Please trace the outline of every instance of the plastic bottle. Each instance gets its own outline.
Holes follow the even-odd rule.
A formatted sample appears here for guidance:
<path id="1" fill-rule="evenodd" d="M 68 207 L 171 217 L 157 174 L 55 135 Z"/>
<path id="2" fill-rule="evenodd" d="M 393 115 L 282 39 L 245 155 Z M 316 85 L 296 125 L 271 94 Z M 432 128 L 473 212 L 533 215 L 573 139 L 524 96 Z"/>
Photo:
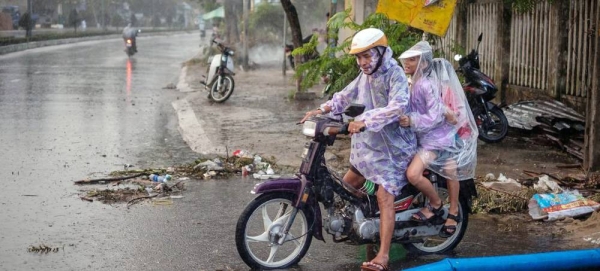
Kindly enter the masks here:
<path id="1" fill-rule="evenodd" d="M 163 176 L 155 174 L 151 174 L 150 176 L 149 174 L 149 180 L 152 180 L 150 181 L 155 182 L 166 183 L 166 182 L 171 180 L 171 175 L 167 174 Z"/>

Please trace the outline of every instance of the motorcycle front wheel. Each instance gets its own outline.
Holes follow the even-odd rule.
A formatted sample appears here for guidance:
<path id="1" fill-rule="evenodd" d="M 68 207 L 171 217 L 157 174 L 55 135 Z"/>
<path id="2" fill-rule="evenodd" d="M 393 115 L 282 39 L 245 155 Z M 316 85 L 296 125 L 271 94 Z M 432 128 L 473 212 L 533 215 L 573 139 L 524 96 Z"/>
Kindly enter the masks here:
<path id="1" fill-rule="evenodd" d="M 210 94 L 210 98 L 217 103 L 221 103 L 225 101 L 230 97 L 234 90 L 235 83 L 231 75 L 227 74 L 222 76 L 222 78 L 217 78 L 217 80 L 222 80 L 220 86 L 218 81 L 213 83 L 211 87 Z"/>
<path id="2" fill-rule="evenodd" d="M 437 235 L 424 237 L 421 242 L 410 243 L 404 244 L 404 247 L 411 252 L 416 254 L 423 255 L 447 253 L 455 248 L 460 242 L 464 236 L 468 225 L 468 213 L 463 203 L 459 202 L 458 210 L 459 210 L 458 216 L 461 221 L 457 224 L 454 234 L 447 238 L 444 238 Z M 444 187 L 438 187 L 437 192 L 446 208 L 449 209 L 449 195 L 448 190 Z M 412 208 L 424 208 L 426 201 L 426 197 L 420 192 L 414 199 Z"/>
<path id="3" fill-rule="evenodd" d="M 478 128 L 479 135 L 479 139 L 487 143 L 496 143 L 502 141 L 508 132 L 508 121 L 501 108 L 495 107 L 489 110 L 489 115 L 486 115 L 485 110 L 481 107 L 476 107 L 473 113 L 474 118 Z"/>
<path id="4" fill-rule="evenodd" d="M 278 244 L 283 235 L 283 227 L 291 217 L 292 211 L 296 209 L 293 207 L 294 195 L 287 193 L 276 192 L 262 195 L 250 202 L 240 216 L 236 228 L 236 244 L 239 255 L 247 265 L 254 269 L 281 269 L 297 264 L 305 255 L 312 241 L 313 214 L 309 209 L 299 209 L 288 232 L 285 236 L 283 243 Z"/>

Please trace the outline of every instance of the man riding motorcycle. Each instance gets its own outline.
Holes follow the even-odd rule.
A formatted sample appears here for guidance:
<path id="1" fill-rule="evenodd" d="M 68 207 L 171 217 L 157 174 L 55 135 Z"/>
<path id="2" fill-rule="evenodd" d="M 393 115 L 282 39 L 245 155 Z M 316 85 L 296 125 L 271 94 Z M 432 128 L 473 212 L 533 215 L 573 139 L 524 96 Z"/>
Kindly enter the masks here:
<path id="1" fill-rule="evenodd" d="M 138 29 L 132 27 L 131 24 L 128 24 L 123 30 L 123 38 L 126 43 L 127 39 L 131 39 L 132 41 L 132 45 L 134 52 L 138 53 L 137 52 L 137 47 L 136 38 L 139 31 Z"/>

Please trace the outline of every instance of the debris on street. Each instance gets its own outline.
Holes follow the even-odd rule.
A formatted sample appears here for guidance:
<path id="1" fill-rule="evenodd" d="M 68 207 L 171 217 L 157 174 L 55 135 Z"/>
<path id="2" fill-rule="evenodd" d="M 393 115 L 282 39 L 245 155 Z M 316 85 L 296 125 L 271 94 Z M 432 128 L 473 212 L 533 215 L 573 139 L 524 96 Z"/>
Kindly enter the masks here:
<path id="1" fill-rule="evenodd" d="M 245 177 L 251 174 L 254 179 L 266 180 L 267 179 L 279 178 L 281 175 L 276 175 L 274 170 L 270 162 L 264 161 L 262 157 L 258 155 L 251 155 L 248 151 L 242 150 L 237 150 L 233 152 L 233 155 L 242 159 L 252 159 L 252 162 L 241 166 L 242 176 Z"/>
<path id="2" fill-rule="evenodd" d="M 528 207 L 530 216 L 535 220 L 544 219 L 551 221 L 569 217 L 576 217 L 592 213 L 600 208 L 600 204 L 594 201 L 585 198 L 576 190 L 571 191 L 564 191 L 560 193 L 552 193 L 534 194 L 532 198 L 530 199 Z"/>
<path id="3" fill-rule="evenodd" d="M 567 173 L 565 177 L 560 178 L 552 174 L 543 172 L 542 173 L 524 170 L 525 174 L 532 177 L 521 180 L 517 180 L 505 177 L 502 173 L 496 180 L 494 174 L 489 173 L 477 183 L 479 196 L 474 201 L 473 206 L 474 212 L 497 213 L 497 214 L 524 211 L 531 207 L 530 200 L 537 194 L 542 195 L 549 194 L 576 193 L 586 200 L 597 202 L 600 198 L 600 191 L 597 183 L 588 181 L 584 178 L 576 178 L 572 175 Z"/>
<path id="4" fill-rule="evenodd" d="M 128 207 L 145 200 L 151 200 L 154 205 L 168 205 L 173 204 L 173 199 L 183 198 L 184 182 L 191 180 L 203 180 L 223 178 L 228 178 L 234 175 L 241 174 L 245 176 L 252 174 L 255 179 L 265 179 L 278 177 L 274 169 L 276 165 L 273 158 L 267 160 L 258 155 L 253 155 L 246 151 L 236 150 L 232 156 L 207 159 L 198 159 L 192 163 L 186 165 L 163 168 L 140 169 L 134 170 L 126 167 L 122 170 L 111 172 L 107 178 L 75 180 L 75 185 L 93 185 L 90 189 L 81 190 L 83 194 L 78 197 L 82 200 L 90 202 L 99 201 L 106 204 L 121 203 L 126 203 Z M 97 185 L 104 185 L 109 187 L 98 188 Z"/>
<path id="5" fill-rule="evenodd" d="M 583 156 L 582 152 L 585 128 L 585 117 L 561 102 L 554 100 L 549 101 L 535 100 L 533 101 L 525 101 L 514 103 L 502 109 L 508 120 L 510 127 L 528 130 L 534 130 L 539 132 L 545 138 L 565 151 L 583 161 Z"/>
<path id="6" fill-rule="evenodd" d="M 44 244 L 40 244 L 42 245 L 34 246 L 33 245 L 27 248 L 28 253 L 29 252 L 38 253 L 44 253 L 55 252 L 53 253 L 59 252 L 60 248 L 61 247 L 51 247 Z"/>

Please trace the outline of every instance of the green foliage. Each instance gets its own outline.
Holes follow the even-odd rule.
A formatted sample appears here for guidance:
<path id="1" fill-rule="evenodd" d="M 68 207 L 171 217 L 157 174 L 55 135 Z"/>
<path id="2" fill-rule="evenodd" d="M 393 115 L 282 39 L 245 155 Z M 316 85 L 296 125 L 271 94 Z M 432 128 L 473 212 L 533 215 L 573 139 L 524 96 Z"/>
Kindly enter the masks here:
<path id="1" fill-rule="evenodd" d="M 331 94 L 340 91 L 358 75 L 359 70 L 354 56 L 346 54 L 349 48 L 352 37 L 348 37 L 347 39 L 339 41 L 335 47 L 328 46 L 319 58 L 303 63 L 297 67 L 296 76 L 303 75 L 302 86 L 305 89 L 314 86 L 322 77 L 326 76 L 329 80 L 330 86 L 326 94 Z M 358 24 L 348 19 L 351 11 L 347 10 L 333 15 L 328 24 L 328 28 L 330 29 L 329 38 L 336 38 L 337 33 L 337 29 L 346 28 L 356 31 L 372 27 L 381 29 L 386 35 L 388 39 L 388 44 L 394 52 L 394 58 L 421 40 L 422 31 L 411 29 L 405 25 L 389 20 L 384 14 L 376 13 L 369 15 L 365 20 L 363 24 Z M 306 55 L 316 51 L 317 40 L 315 35 L 311 41 L 303 46 L 294 50 L 292 55 Z"/>
<path id="2" fill-rule="evenodd" d="M 24 29 L 28 29 L 29 26 L 34 27 L 30 18 L 30 17 L 29 13 L 24 13 L 20 18 L 18 22 L 18 26 Z"/>

